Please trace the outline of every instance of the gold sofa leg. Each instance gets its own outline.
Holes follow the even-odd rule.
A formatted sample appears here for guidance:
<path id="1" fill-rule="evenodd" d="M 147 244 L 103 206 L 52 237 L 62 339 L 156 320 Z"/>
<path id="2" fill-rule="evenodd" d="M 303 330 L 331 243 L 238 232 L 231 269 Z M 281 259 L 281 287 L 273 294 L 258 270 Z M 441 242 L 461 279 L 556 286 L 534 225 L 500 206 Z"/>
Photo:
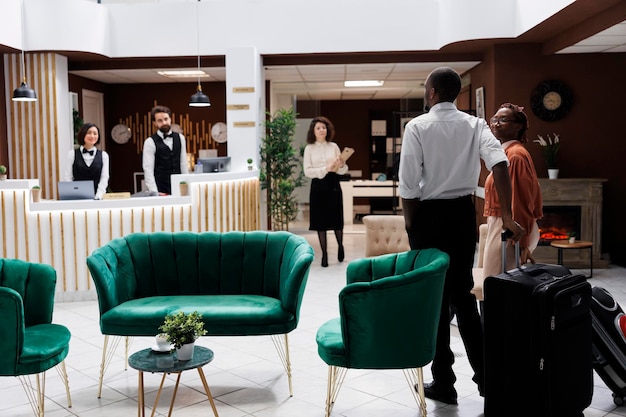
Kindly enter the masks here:
<path id="1" fill-rule="evenodd" d="M 21 383 L 24 389 L 30 404 L 35 415 L 39 417 L 44 417 L 45 384 L 45 370 L 44 372 L 35 374 L 35 386 L 33 386 L 33 381 L 31 381 L 30 375 L 21 375 L 17 376 Z"/>
<path id="2" fill-rule="evenodd" d="M 293 396 L 291 367 L 289 354 L 288 335 L 284 333 L 284 345 L 281 341 L 281 335 L 271 335 L 272 342 L 273 342 L 276 349 L 287 374 L 288 378 L 289 389 L 290 397 Z"/>
<path id="3" fill-rule="evenodd" d="M 328 374 L 327 395 L 325 411 L 326 411 L 325 416 L 330 417 L 331 412 L 346 375 L 347 373 L 347 368 L 338 367 L 330 365 L 329 367 Z"/>
<path id="4" fill-rule="evenodd" d="M 98 391 L 98 398 L 101 398 L 102 388 L 104 375 L 119 344 L 119 343 L 123 337 L 125 340 L 125 363 L 124 370 L 127 370 L 128 358 L 128 353 L 130 344 L 128 336 L 111 336 L 111 349 L 108 349 L 109 339 L 109 335 L 104 336 L 103 350 L 100 371 Z"/>
<path id="5" fill-rule="evenodd" d="M 71 408 L 72 406 L 70 391 L 69 386 L 69 380 L 66 369 L 65 362 L 66 361 L 62 361 L 59 365 L 56 366 L 56 369 L 59 375 L 63 381 L 66 389 L 66 393 L 68 405 L 68 408 Z"/>
<path id="6" fill-rule="evenodd" d="M 411 391 L 413 395 L 420 410 L 422 417 L 426 417 L 427 413 L 427 408 L 424 391 L 423 373 L 423 369 L 421 368 L 403 369 L 403 372 L 408 383 Z M 416 384 L 419 390 L 416 392 L 415 388 Z"/>

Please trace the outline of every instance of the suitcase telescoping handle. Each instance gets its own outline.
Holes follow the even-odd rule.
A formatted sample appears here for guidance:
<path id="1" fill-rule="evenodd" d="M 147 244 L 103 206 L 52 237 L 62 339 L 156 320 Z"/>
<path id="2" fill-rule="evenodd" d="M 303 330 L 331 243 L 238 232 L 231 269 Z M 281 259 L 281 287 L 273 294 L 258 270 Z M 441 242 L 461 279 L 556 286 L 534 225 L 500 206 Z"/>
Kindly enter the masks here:
<path id="1" fill-rule="evenodd" d="M 507 229 L 501 233 L 502 249 L 502 272 L 505 273 L 506 271 L 506 246 L 508 238 L 512 237 L 513 233 L 512 231 Z M 515 243 L 515 252 L 516 266 L 519 270 L 520 266 L 520 252 L 519 241 Z"/>

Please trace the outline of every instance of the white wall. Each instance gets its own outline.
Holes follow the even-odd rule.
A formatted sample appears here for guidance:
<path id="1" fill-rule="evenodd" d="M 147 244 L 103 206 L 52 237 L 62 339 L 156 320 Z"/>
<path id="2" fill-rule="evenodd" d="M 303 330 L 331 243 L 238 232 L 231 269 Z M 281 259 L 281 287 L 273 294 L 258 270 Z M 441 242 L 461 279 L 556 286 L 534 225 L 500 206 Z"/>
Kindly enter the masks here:
<path id="1" fill-rule="evenodd" d="M 573 0 L 521 0 L 511 1 L 491 0 L 388 0 L 382 4 L 379 0 L 318 0 L 314 3 L 289 0 L 225 0 L 146 2 L 99 4 L 84 0 L 23 0 L 25 5 L 26 49 L 31 50 L 66 50 L 91 52 L 111 57 L 186 56 L 197 54 L 195 23 L 198 8 L 200 17 L 201 55 L 225 55 L 229 48 L 254 46 L 260 54 L 420 50 L 436 50 L 449 43 L 475 38 L 516 37 L 573 2 Z M 0 44 L 19 47 L 15 17 L 19 10 L 19 0 L 0 0 L 4 23 L 0 27 Z"/>

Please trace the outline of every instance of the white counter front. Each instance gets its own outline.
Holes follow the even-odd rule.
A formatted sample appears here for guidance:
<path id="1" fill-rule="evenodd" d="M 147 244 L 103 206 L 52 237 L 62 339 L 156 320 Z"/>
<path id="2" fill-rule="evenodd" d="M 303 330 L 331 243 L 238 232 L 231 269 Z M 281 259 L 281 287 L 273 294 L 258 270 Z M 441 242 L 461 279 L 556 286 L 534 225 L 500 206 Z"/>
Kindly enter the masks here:
<path id="1" fill-rule="evenodd" d="M 258 176 L 251 172 L 246 172 L 241 175 L 233 175 L 229 178 L 210 177 L 207 181 L 202 174 L 197 174 L 197 181 L 189 181 L 190 196 L 141 197 L 119 200 L 88 200 L 31 202 L 29 185 L 38 183 L 37 179 L 20 182 L 6 183 L 0 189 L 0 256 L 50 264 L 57 272 L 56 301 L 92 300 L 97 298 L 85 260 L 92 251 L 111 240 L 135 232 L 178 231 L 207 231 L 256 230 L 260 228 L 260 186 Z"/>

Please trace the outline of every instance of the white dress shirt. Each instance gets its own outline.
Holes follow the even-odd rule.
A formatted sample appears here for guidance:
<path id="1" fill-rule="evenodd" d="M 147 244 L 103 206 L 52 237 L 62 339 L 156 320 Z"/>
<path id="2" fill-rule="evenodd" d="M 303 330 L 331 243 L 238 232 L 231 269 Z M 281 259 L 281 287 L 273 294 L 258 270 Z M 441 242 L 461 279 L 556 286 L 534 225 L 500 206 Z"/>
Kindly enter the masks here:
<path id="1" fill-rule="evenodd" d="M 143 165 L 144 178 L 145 184 L 148 190 L 158 192 L 156 181 L 154 175 L 154 166 L 155 162 L 156 146 L 152 137 L 148 137 L 145 141 L 143 146 L 142 167 Z M 187 174 L 188 172 L 187 164 L 186 143 L 185 138 L 181 133 L 180 136 L 181 147 L 180 158 L 180 168 L 181 174 Z M 173 137 L 168 137 L 164 141 L 171 151 L 173 148 Z M 163 133 L 159 131 L 157 134 L 162 138 L 164 137 Z M 168 134 L 172 134 L 171 130 Z"/>
<path id="2" fill-rule="evenodd" d="M 471 194 L 477 188 L 480 171 L 480 157 L 484 160 L 487 169 L 491 170 L 494 165 L 508 160 L 500 143 L 492 133 L 485 120 L 457 110 L 454 104 L 449 102 L 442 102 L 433 106 L 430 111 L 411 120 L 406 126 L 401 149 L 399 173 L 399 193 L 403 199 L 451 199 Z"/>
<path id="3" fill-rule="evenodd" d="M 316 178 L 321 179 L 325 177 L 328 172 L 327 169 L 327 165 L 334 161 L 338 157 L 340 156 L 340 151 L 338 145 L 333 142 L 317 142 L 307 145 L 304 150 L 303 161 L 304 173 L 307 178 Z M 337 174 L 342 175 L 348 171 L 348 164 L 343 164 L 345 165 L 337 170 Z"/>
<path id="4" fill-rule="evenodd" d="M 97 152 L 102 152 L 102 164 L 103 164 L 100 177 L 95 195 L 95 199 L 102 199 L 106 191 L 109 180 L 109 158 L 108 153 L 104 151 L 100 151 L 96 148 L 91 148 L 95 151 L 92 156 L 88 153 L 83 153 L 82 151 L 84 147 L 81 144 L 79 150 L 87 166 L 90 167 L 94 160 Z M 68 152 L 67 161 L 64 178 L 65 181 L 74 181 L 73 172 L 73 166 L 75 159 L 75 150 L 73 149 Z"/>

